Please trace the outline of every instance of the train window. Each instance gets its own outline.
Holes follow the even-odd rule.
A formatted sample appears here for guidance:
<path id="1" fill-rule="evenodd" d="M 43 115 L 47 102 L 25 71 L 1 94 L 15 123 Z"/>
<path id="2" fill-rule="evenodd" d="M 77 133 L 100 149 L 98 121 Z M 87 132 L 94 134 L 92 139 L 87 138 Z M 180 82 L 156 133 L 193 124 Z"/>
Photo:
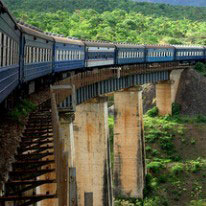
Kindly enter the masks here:
<path id="1" fill-rule="evenodd" d="M 50 55 L 51 51 L 52 50 L 48 49 L 48 62 L 50 62 Z"/>
<path id="2" fill-rule="evenodd" d="M 48 62 L 48 49 L 45 49 L 45 61 Z"/>
<path id="3" fill-rule="evenodd" d="M 3 57 L 3 35 L 1 31 L 0 33 L 0 67 L 2 67 Z"/>
<path id="4" fill-rule="evenodd" d="M 48 62 L 52 61 L 50 59 L 51 55 L 51 51 L 52 50 L 48 49 Z"/>
<path id="5" fill-rule="evenodd" d="M 26 46 L 26 54 L 25 52 L 26 60 L 26 64 L 30 63 L 29 62 L 29 48 L 30 47 Z"/>
<path id="6" fill-rule="evenodd" d="M 81 60 L 81 51 L 79 51 L 79 60 Z"/>
<path id="7" fill-rule="evenodd" d="M 66 51 L 62 50 L 62 61 L 66 60 L 65 59 L 65 52 Z"/>
<path id="8" fill-rule="evenodd" d="M 48 62 L 48 49 L 45 49 L 45 62 Z"/>
<path id="9" fill-rule="evenodd" d="M 32 59 L 31 61 L 32 57 L 32 54 L 31 49 L 33 48 L 29 47 L 28 46 L 29 52 L 29 56 L 28 63 L 32 63 Z"/>
<path id="10" fill-rule="evenodd" d="M 58 61 L 61 61 L 61 50 L 58 50 Z"/>
<path id="11" fill-rule="evenodd" d="M 9 66 L 10 64 L 10 39 L 11 38 L 7 37 L 7 59 L 6 66 Z"/>
<path id="12" fill-rule="evenodd" d="M 44 48 L 42 48 L 42 56 L 41 54 L 42 58 L 42 62 L 44 62 Z"/>
<path id="13" fill-rule="evenodd" d="M 69 60 L 69 51 L 67 51 L 67 60 Z"/>
<path id="14" fill-rule="evenodd" d="M 59 50 L 56 50 L 56 55 L 55 53 L 56 57 L 55 56 L 57 62 L 58 60 L 59 62 Z"/>
<path id="15" fill-rule="evenodd" d="M 36 61 L 38 64 L 39 60 L 39 48 L 36 48 Z"/>
<path id="16" fill-rule="evenodd" d="M 3 34 L 2 37 L 2 41 L 3 47 L 2 51 L 3 55 L 2 62 L 2 66 L 6 66 L 6 35 Z"/>

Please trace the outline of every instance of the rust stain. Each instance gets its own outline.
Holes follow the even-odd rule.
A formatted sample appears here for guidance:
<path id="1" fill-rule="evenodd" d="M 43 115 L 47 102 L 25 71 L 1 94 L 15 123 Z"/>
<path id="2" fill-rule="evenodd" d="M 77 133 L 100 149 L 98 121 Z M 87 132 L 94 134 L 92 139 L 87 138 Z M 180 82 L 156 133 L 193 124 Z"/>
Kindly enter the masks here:
<path id="1" fill-rule="evenodd" d="M 90 123 L 86 123 L 86 134 L 88 138 L 87 145 L 88 152 L 90 152 L 92 148 L 91 149 L 92 145 L 92 136 L 94 132 L 94 128 L 92 124 Z"/>

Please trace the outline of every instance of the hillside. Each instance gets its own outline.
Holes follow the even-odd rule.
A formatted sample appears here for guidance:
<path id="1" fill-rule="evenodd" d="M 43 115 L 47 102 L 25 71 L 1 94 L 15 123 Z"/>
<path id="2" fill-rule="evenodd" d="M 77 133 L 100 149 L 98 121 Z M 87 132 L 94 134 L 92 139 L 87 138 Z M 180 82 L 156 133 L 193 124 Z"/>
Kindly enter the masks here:
<path id="1" fill-rule="evenodd" d="M 206 1 L 204 0 L 194 0 L 196 1 L 192 0 L 133 0 L 139 2 L 144 2 L 159 3 L 169 4 L 174 5 L 189 6 L 204 7 L 206 7 Z"/>
<path id="2" fill-rule="evenodd" d="M 30 0 L 4 0 L 4 1 L 12 11 L 16 13 L 17 11 L 21 10 L 25 12 L 35 11 L 36 12 L 55 12 L 59 10 L 72 13 L 77 10 L 88 9 L 92 9 L 98 12 L 98 13 L 102 13 L 106 11 L 112 11 L 116 9 L 120 9 L 127 12 L 131 12 L 140 13 L 146 16 L 159 17 L 167 17 L 173 20 L 185 19 L 189 19 L 195 21 L 206 21 L 206 8 L 202 7 L 203 8 L 191 7 L 182 7 L 163 4 L 155 4 L 144 2 L 135 2 L 131 0 L 72 0 L 34 0 L 36 1 Z"/>

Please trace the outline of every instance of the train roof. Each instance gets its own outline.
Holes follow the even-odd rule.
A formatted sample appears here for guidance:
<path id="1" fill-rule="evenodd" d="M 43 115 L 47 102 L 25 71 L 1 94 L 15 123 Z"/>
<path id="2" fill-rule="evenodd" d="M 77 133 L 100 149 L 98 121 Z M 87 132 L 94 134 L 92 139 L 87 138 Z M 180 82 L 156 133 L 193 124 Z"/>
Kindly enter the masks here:
<path id="1" fill-rule="evenodd" d="M 172 49 L 173 48 L 174 50 L 174 46 L 170 45 L 145 45 L 145 48 L 149 48 L 158 49 L 156 48 L 160 49 L 164 49 L 167 48 L 168 49 Z"/>
<path id="2" fill-rule="evenodd" d="M 204 47 L 203 46 L 195 45 L 172 45 L 177 49 L 204 49 Z"/>
<path id="3" fill-rule="evenodd" d="M 19 23 L 18 24 L 22 31 L 24 33 L 37 37 L 47 40 L 54 41 L 54 39 L 50 36 L 49 36 L 46 34 L 42 32 L 38 29 L 37 31 L 37 29 L 33 29 L 31 26 L 31 28 L 25 25 L 23 25 Z"/>
<path id="4" fill-rule="evenodd" d="M 121 43 L 123 44 L 119 43 L 117 43 L 114 45 L 118 48 L 139 48 L 143 49 L 146 47 L 143 45 L 132 44 L 128 44 L 126 43 L 127 44 Z"/>
<path id="5" fill-rule="evenodd" d="M 91 46 L 98 47 L 106 47 L 115 48 L 115 45 L 112 43 L 97 41 L 91 41 L 83 40 L 83 42 L 86 46 L 93 47 Z"/>
<path id="6" fill-rule="evenodd" d="M 52 36 L 54 38 L 55 42 L 57 42 L 67 44 L 71 44 L 84 46 L 84 44 L 81 40 L 77 40 L 64 37 Z"/>

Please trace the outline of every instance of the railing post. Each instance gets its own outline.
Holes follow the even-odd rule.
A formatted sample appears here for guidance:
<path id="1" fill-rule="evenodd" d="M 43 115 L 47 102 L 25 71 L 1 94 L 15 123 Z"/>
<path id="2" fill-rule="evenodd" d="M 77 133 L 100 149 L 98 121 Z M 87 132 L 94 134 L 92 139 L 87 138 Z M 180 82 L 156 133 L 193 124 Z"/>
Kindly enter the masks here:
<path id="1" fill-rule="evenodd" d="M 76 168 L 69 168 L 69 206 L 77 206 L 77 192 L 76 177 Z"/>

